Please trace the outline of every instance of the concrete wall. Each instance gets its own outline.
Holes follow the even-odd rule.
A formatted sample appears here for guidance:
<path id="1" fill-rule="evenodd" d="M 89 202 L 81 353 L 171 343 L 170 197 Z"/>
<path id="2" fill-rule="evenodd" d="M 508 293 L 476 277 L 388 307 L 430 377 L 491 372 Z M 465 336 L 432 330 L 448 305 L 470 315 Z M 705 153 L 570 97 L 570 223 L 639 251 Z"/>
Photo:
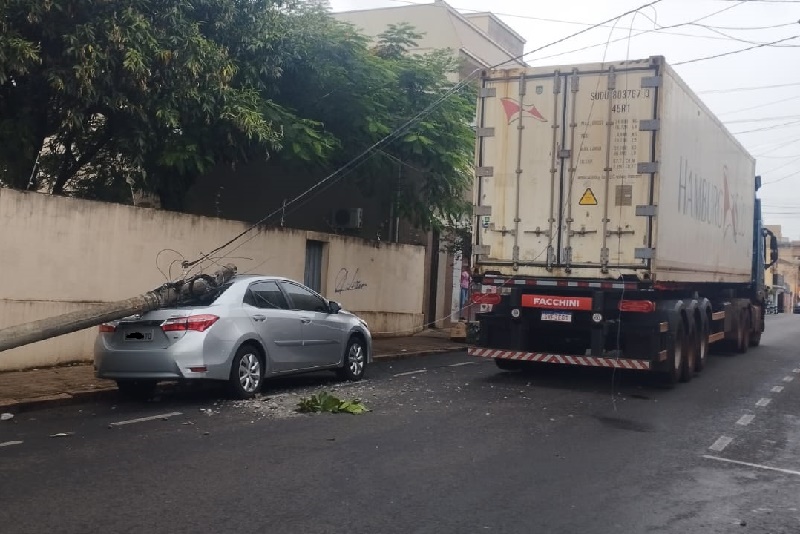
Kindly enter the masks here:
<path id="1" fill-rule="evenodd" d="M 180 275 L 179 260 L 183 257 L 192 259 L 237 235 L 247 226 L 240 222 L 0 189 L 0 300 L 0 327 L 6 327 L 133 296 L 162 285 L 172 264 L 172 279 Z M 424 247 L 371 242 L 357 238 L 288 229 L 258 229 L 224 252 L 231 255 L 223 261 L 235 263 L 240 271 L 279 275 L 304 281 L 306 240 L 324 241 L 323 292 L 369 322 L 375 335 L 397 335 L 414 330 L 422 324 Z M 90 359 L 95 330 L 90 330 L 0 353 L 0 370 L 29 368 Z"/>

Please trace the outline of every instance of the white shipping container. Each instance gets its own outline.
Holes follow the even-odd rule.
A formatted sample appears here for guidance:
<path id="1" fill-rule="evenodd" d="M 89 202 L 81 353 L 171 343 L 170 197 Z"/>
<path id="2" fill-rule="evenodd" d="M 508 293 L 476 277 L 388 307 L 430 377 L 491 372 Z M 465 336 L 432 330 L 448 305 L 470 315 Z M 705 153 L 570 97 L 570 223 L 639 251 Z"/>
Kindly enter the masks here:
<path id="1" fill-rule="evenodd" d="M 646 60 L 491 71 L 484 76 L 478 110 L 475 194 L 476 232 L 475 261 L 480 270 L 520 276 L 587 278 L 618 278 L 623 275 L 661 282 L 707 282 L 746 283 L 751 279 L 755 196 L 755 161 L 661 57 Z"/>

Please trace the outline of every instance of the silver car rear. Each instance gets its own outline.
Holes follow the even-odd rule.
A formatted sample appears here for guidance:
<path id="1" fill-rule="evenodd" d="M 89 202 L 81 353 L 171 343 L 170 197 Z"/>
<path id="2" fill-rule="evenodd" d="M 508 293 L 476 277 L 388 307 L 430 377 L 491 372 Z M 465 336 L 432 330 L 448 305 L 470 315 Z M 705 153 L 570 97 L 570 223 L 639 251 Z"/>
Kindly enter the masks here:
<path id="1" fill-rule="evenodd" d="M 360 379 L 367 363 L 371 362 L 371 336 L 366 324 L 356 316 L 340 310 L 337 304 L 326 300 L 301 284 L 282 278 L 238 276 L 203 302 L 193 302 L 191 306 L 158 310 L 101 327 L 95 346 L 95 370 L 98 377 L 116 380 L 121 387 L 149 391 L 158 381 L 204 379 L 229 381 L 238 396 L 248 397 L 254 394 L 266 376 L 337 368 L 344 378 Z"/>

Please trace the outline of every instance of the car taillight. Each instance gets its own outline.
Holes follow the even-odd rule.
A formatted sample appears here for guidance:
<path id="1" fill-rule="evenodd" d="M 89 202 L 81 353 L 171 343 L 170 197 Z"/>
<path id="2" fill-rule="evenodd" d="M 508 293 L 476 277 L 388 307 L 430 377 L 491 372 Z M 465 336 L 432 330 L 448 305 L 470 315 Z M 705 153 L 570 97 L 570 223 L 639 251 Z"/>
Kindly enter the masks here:
<path id="1" fill-rule="evenodd" d="M 192 331 L 203 332 L 210 328 L 219 318 L 218 316 L 206 314 L 184 317 L 177 317 L 168 319 L 161 325 L 163 332 L 188 331 Z"/>
<path id="2" fill-rule="evenodd" d="M 650 313 L 654 312 L 656 310 L 656 306 L 654 302 L 645 300 L 624 300 L 619 303 L 619 310 L 623 312 Z"/>
<path id="3" fill-rule="evenodd" d="M 116 326 L 112 324 L 106 323 L 105 324 L 101 324 L 99 327 L 99 332 L 102 333 L 114 333 L 116 330 Z"/>

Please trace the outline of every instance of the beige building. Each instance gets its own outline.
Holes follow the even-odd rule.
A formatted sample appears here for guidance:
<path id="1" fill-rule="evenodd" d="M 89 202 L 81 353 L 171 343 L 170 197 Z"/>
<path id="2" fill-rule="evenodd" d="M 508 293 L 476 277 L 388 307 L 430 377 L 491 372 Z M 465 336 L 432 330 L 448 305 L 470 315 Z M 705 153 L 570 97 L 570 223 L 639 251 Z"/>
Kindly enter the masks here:
<path id="1" fill-rule="evenodd" d="M 444 49 L 452 50 L 454 55 L 461 60 L 462 68 L 458 76 L 453 75 L 453 81 L 460 81 L 471 76 L 477 80 L 480 70 L 500 65 L 510 68 L 527 66 L 523 59 L 525 39 L 492 13 L 461 13 L 442 0 L 436 0 L 432 3 L 340 12 L 333 15 L 337 19 L 352 24 L 364 34 L 374 38 L 386 30 L 389 25 L 407 23 L 422 35 L 412 53 L 424 53 Z M 429 235 L 426 244 L 426 292 L 425 301 L 426 321 L 442 326 L 449 321 L 454 321 L 466 314 L 460 309 L 458 288 L 462 261 L 461 257 L 442 253 L 435 255 L 436 238 Z M 466 191 L 466 198 L 472 201 L 472 191 Z"/>
<path id="2" fill-rule="evenodd" d="M 783 236 L 781 225 L 765 225 L 768 229 L 774 233 L 778 240 L 779 246 L 779 262 L 770 269 L 766 281 L 775 302 L 785 312 L 791 312 L 791 308 L 798 302 L 800 295 L 800 242 L 791 240 Z"/>
<path id="3" fill-rule="evenodd" d="M 442 49 L 449 49 L 463 61 L 464 67 L 461 72 L 461 77 L 467 76 L 476 69 L 482 69 L 503 63 L 510 67 L 525 66 L 524 60 L 516 59 L 524 53 L 525 40 L 511 28 L 491 13 L 461 13 L 442 0 L 437 0 L 433 3 L 351 11 L 334 13 L 335 18 L 352 24 L 367 36 L 375 37 L 385 31 L 389 25 L 406 23 L 414 27 L 417 32 L 423 35 L 414 52 L 424 53 Z"/>

